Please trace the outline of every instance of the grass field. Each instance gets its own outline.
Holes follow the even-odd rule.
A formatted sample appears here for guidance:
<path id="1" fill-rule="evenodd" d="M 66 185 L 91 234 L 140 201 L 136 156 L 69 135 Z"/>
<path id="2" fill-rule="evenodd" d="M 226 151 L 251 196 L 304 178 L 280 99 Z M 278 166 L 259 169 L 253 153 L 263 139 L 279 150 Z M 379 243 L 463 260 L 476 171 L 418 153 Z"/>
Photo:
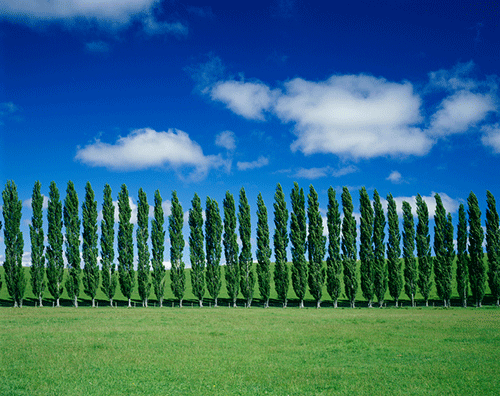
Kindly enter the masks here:
<path id="1" fill-rule="evenodd" d="M 500 388 L 500 331 L 500 310 L 494 307 L 468 308 L 315 309 L 243 308 L 107 308 L 42 308 L 26 307 L 22 309 L 0 308 L 0 395 L 320 395 L 344 394 L 451 395 L 497 395 Z"/>

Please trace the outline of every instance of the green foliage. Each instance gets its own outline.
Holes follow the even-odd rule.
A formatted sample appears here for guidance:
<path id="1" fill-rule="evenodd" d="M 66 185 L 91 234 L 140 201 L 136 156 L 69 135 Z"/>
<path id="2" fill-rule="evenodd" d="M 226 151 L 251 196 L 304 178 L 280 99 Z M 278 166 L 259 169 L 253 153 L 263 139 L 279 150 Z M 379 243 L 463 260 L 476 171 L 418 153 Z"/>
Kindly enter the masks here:
<path id="1" fill-rule="evenodd" d="M 488 259 L 489 268 L 488 269 L 488 282 L 493 297 L 497 300 L 495 304 L 499 305 L 500 293 L 500 239 L 499 216 L 496 207 L 495 197 L 487 190 L 486 230 L 486 248 Z"/>
<path id="2" fill-rule="evenodd" d="M 419 193 L 416 198 L 417 212 L 418 222 L 417 226 L 416 239 L 417 254 L 418 260 L 418 279 L 417 284 L 427 306 L 428 304 L 429 296 L 432 286 L 432 281 L 431 277 L 432 273 L 432 264 L 429 229 L 429 215 L 427 205 Z"/>
<path id="3" fill-rule="evenodd" d="M 118 199 L 119 219 L 118 232 L 118 267 L 120 287 L 122 293 L 128 300 L 129 308 L 131 305 L 131 295 L 135 285 L 135 276 L 133 264 L 133 225 L 131 222 L 131 211 L 128 191 L 126 185 L 122 184 Z"/>
<path id="4" fill-rule="evenodd" d="M 142 301 L 142 305 L 147 307 L 151 287 L 150 274 L 150 260 L 148 244 L 149 234 L 149 206 L 146 193 L 140 187 L 138 194 L 138 202 L 137 223 L 136 238 L 138 255 L 137 276 L 138 292 Z"/>
<path id="5" fill-rule="evenodd" d="M 174 295 L 179 301 L 181 307 L 185 291 L 185 280 L 184 263 L 182 259 L 183 250 L 185 245 L 182 232 L 183 226 L 183 210 L 178 199 L 176 191 L 172 191 L 172 211 L 169 217 L 169 232 L 171 248 L 170 249 L 171 269 L 170 273 L 171 281 L 171 288 Z"/>
<path id="6" fill-rule="evenodd" d="M 154 200 L 154 217 L 152 221 L 151 239 L 152 241 L 152 281 L 154 292 L 158 301 L 159 301 L 160 307 L 163 306 L 163 301 L 165 290 L 165 278 L 166 270 L 163 263 L 164 255 L 164 243 L 165 239 L 164 222 L 164 213 L 162 205 L 162 198 L 158 189 L 156 190 Z"/>
<path id="7" fill-rule="evenodd" d="M 46 286 L 45 277 L 44 235 L 43 226 L 43 197 L 41 193 L 41 184 L 38 180 L 34 185 L 31 204 L 33 212 L 30 227 L 31 255 L 31 260 L 30 275 L 32 291 L 35 296 L 38 300 L 41 307 L 44 290 Z"/>
<path id="8" fill-rule="evenodd" d="M 344 216 L 342 224 L 342 260 L 344 271 L 344 281 L 345 293 L 353 309 L 355 306 L 355 302 L 358 285 L 356 269 L 356 233 L 356 221 L 353 215 L 353 209 L 352 198 L 347 187 L 343 186 L 343 191 L 341 196 Z"/>
<path id="9" fill-rule="evenodd" d="M 117 283 L 117 275 L 114 260 L 114 218 L 115 208 L 112 201 L 111 189 L 108 183 L 106 184 L 104 189 L 102 210 L 101 233 L 101 238 L 100 242 L 101 250 L 101 265 L 102 269 L 101 273 L 102 281 L 101 289 L 109 300 L 111 305 L 113 305 L 113 299 L 116 291 Z"/>
<path id="10" fill-rule="evenodd" d="M 50 183 L 47 221 L 48 219 L 48 245 L 46 250 L 48 290 L 52 296 L 56 301 L 56 306 L 59 307 L 59 301 L 63 291 L 62 287 L 64 272 L 63 249 L 62 251 L 63 242 L 62 225 L 63 227 L 62 216 L 62 206 L 59 191 L 54 181 Z"/>
<path id="11" fill-rule="evenodd" d="M 403 215 L 403 248 L 404 270 L 404 286 L 406 295 L 411 299 L 412 306 L 416 305 L 414 301 L 417 289 L 417 271 L 416 260 L 414 255 L 415 245 L 415 232 L 413 215 L 410 204 L 406 201 L 403 201 L 402 207 Z"/>
<path id="12" fill-rule="evenodd" d="M 227 292 L 230 299 L 233 303 L 233 306 L 236 307 L 237 295 L 238 297 L 240 282 L 240 274 L 238 262 L 238 248 L 236 230 L 236 219 L 234 196 L 227 191 L 223 202 L 224 214 L 224 232 L 223 239 L 225 258 L 226 262 L 225 269 L 225 275 Z"/>
<path id="13" fill-rule="evenodd" d="M 13 299 L 15 307 L 21 307 L 23 302 L 24 295 L 26 287 L 26 281 L 22 264 L 22 258 L 24 246 L 23 235 L 20 229 L 20 225 L 22 214 L 22 202 L 18 197 L 17 188 L 14 182 L 10 180 L 6 183 L 5 188 L 2 193 L 3 203 L 2 211 L 5 225 L 4 229 L 5 261 L 3 265 L 5 273 L 5 278 L 9 295 Z"/>
<path id="14" fill-rule="evenodd" d="M 191 267 L 191 282 L 193 293 L 198 299 L 200 307 L 202 304 L 203 298 L 205 291 L 205 259 L 204 246 L 203 223 L 203 213 L 199 196 L 195 193 L 192 203 L 192 207 L 189 211 L 189 217 L 188 221 L 190 229 L 189 243 Z"/>
<path id="15" fill-rule="evenodd" d="M 286 250 L 289 242 L 288 235 L 288 211 L 286 207 L 285 195 L 280 184 L 277 184 L 275 195 L 275 201 L 273 205 L 274 209 L 274 219 L 275 229 L 273 238 L 274 246 L 275 265 L 274 272 L 274 280 L 275 288 L 279 300 L 283 301 L 283 306 L 286 307 L 287 303 L 287 297 L 289 286 L 289 272 L 287 262 L 287 254 Z"/>
<path id="16" fill-rule="evenodd" d="M 468 238 L 466 214 L 464 205 L 461 203 L 459 206 L 459 217 L 457 231 L 457 266 L 456 270 L 457 290 L 459 296 L 462 302 L 463 307 L 467 307 L 467 299 L 469 291 L 469 276 L 468 272 L 469 262 L 469 258 L 467 252 L 467 240 Z"/>
<path id="17" fill-rule="evenodd" d="M 402 267 L 400 258 L 401 254 L 401 248 L 400 246 L 401 238 L 399 230 L 399 221 L 396 204 L 392 194 L 388 194 L 387 198 L 388 204 L 387 219 L 388 217 L 388 232 L 387 255 L 388 277 L 388 283 L 390 295 L 395 301 L 395 305 L 398 306 L 398 300 L 403 288 Z"/>
<path id="18" fill-rule="evenodd" d="M 305 196 L 302 188 L 299 189 L 298 183 L 294 181 L 294 187 L 291 193 L 291 200 L 292 206 L 290 240 L 292 244 L 291 250 L 292 256 L 292 286 L 299 300 L 299 307 L 303 307 L 303 301 L 305 296 L 308 276 L 307 271 L 307 265 L 305 257 L 307 242 L 305 204 Z"/>
<path id="19" fill-rule="evenodd" d="M 469 273 L 472 295 L 477 307 L 480 307 L 485 294 L 486 272 L 483 256 L 483 248 L 482 246 L 484 237 L 483 230 L 481 226 L 481 214 L 477 198 L 472 191 L 467 198 L 468 206 L 469 228 Z"/>
<path id="20" fill-rule="evenodd" d="M 268 308 L 270 295 L 271 283 L 270 258 L 272 253 L 270 246 L 270 241 L 267 210 L 261 193 L 259 193 L 257 201 L 257 214 L 258 218 L 257 223 L 257 249 L 256 254 L 258 263 L 257 266 L 257 271 L 259 290 L 261 298 L 264 302 L 264 307 Z"/>
<path id="21" fill-rule="evenodd" d="M 362 294 L 368 302 L 368 306 L 371 307 L 374 293 L 374 268 L 373 233 L 373 223 L 374 219 L 373 208 L 368 194 L 365 187 L 364 187 L 359 191 L 360 197 L 360 210 L 361 214 L 360 221 L 360 246 L 359 250 L 361 285 Z"/>
<path id="22" fill-rule="evenodd" d="M 73 300 L 74 306 L 78 307 L 78 298 L 80 291 L 80 276 L 81 268 L 80 245 L 80 221 L 78 213 L 79 208 L 78 197 L 72 181 L 69 181 L 67 187 L 63 213 L 64 215 L 66 257 L 68 264 L 68 277 L 65 284 L 69 298 Z"/>
<path id="23" fill-rule="evenodd" d="M 220 215 L 218 204 L 215 200 L 207 197 L 206 202 L 205 243 L 207 265 L 205 278 L 207 286 L 207 290 L 213 299 L 216 307 L 222 283 L 220 262 L 222 251 L 221 243 L 222 233 L 222 221 Z"/>
<path id="24" fill-rule="evenodd" d="M 86 193 L 82 207 L 83 237 L 82 240 L 82 252 L 84 264 L 83 275 L 84 292 L 92 298 L 92 307 L 95 303 L 95 298 L 99 285 L 99 281 L 100 271 L 97 263 L 98 251 L 98 230 L 97 219 L 98 215 L 97 210 L 97 203 L 95 199 L 95 195 L 90 183 L 88 181 L 85 188 Z"/>
<path id="25" fill-rule="evenodd" d="M 241 292 L 246 301 L 246 306 L 250 307 L 253 297 L 255 282 L 255 276 L 253 268 L 253 263 L 251 249 L 251 219 L 250 208 L 244 188 L 241 188 L 239 198 L 239 208 L 238 215 L 240 239 L 242 243 L 242 248 L 239 256 L 240 276 L 240 286 Z"/>
<path id="26" fill-rule="evenodd" d="M 342 262 L 340 254 L 340 235 L 341 221 L 338 202 L 336 199 L 336 195 L 335 190 L 329 186 L 328 193 L 327 226 L 328 228 L 328 255 L 326 263 L 326 282 L 327 290 L 333 302 L 333 306 L 337 307 L 337 303 L 341 292 L 341 283 L 340 278 L 342 270 Z"/>
<path id="27" fill-rule="evenodd" d="M 386 223 L 385 217 L 378 192 L 375 189 L 374 194 L 374 223 L 373 234 L 374 256 L 373 274 L 374 278 L 374 293 L 380 306 L 382 306 L 387 288 L 387 269 L 385 257 L 385 246 L 384 241 L 385 235 L 384 231 Z"/>

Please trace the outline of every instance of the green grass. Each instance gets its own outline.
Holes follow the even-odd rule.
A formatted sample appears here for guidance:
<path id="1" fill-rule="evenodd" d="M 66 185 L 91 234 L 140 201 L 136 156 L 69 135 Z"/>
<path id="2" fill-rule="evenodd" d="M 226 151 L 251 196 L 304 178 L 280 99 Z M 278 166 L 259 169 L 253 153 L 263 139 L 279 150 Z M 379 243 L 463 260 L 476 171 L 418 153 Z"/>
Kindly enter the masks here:
<path id="1" fill-rule="evenodd" d="M 402 309 L 288 309 L 236 308 L 116 308 L 43 308 L 26 307 L 22 309 L 0 308 L 0 395 L 11 395 L 329 395 L 335 394 L 404 395 L 497 395 L 500 385 L 498 352 L 500 348 L 500 310 L 494 307 L 461 309 L 424 308 Z"/>

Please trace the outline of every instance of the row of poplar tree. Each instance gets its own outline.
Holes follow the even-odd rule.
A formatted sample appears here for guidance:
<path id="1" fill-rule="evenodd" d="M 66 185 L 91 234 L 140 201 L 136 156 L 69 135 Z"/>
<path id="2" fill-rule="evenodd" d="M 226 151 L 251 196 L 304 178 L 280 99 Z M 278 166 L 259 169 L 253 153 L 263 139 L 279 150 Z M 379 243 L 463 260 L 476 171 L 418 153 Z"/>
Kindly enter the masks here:
<path id="1" fill-rule="evenodd" d="M 390 193 L 387 197 L 387 217 L 384 212 L 379 194 L 376 189 L 371 200 L 364 186 L 359 192 L 360 212 L 359 237 L 359 276 L 362 294 L 370 307 L 375 300 L 382 307 L 387 288 L 397 307 L 403 289 L 414 307 L 417 289 L 427 305 L 434 280 L 439 297 L 446 307 L 450 305 L 453 279 L 453 263 L 456 256 L 456 287 L 463 306 L 467 306 L 470 289 L 474 303 L 479 307 L 484 299 L 487 279 L 493 298 L 498 302 L 500 295 L 500 238 L 499 217 L 493 195 L 487 191 L 486 232 L 487 267 L 484 260 L 483 241 L 484 237 L 478 200 L 472 191 L 467 200 L 468 225 L 464 203 L 459 206 L 455 253 L 452 214 L 447 213 L 439 195 L 435 194 L 436 206 L 434 221 L 433 257 L 431 251 L 428 206 L 420 195 L 416 196 L 416 228 L 411 206 L 407 201 L 402 203 L 402 233 L 395 200 Z M 151 285 L 158 301 L 162 306 L 166 284 L 166 270 L 164 265 L 165 219 L 159 190 L 154 195 L 154 214 L 149 232 L 149 205 L 143 188 L 139 189 L 136 240 L 138 258 L 136 271 L 134 267 L 133 227 L 128 189 L 122 184 L 118 197 L 118 265 L 115 264 L 115 210 L 110 186 L 106 183 L 104 190 L 100 239 L 100 270 L 98 262 L 98 209 L 91 183 L 87 182 L 80 221 L 78 197 L 73 184 L 69 181 L 63 206 L 55 181 L 50 184 L 47 217 L 48 227 L 47 246 L 44 245 L 43 216 L 43 198 L 39 181 L 34 185 L 31 203 L 33 212 L 30 228 L 31 252 L 30 284 L 41 307 L 46 286 L 58 307 L 64 287 L 76 308 L 82 280 L 85 293 L 91 298 L 93 307 L 99 286 L 112 304 L 118 284 L 130 307 L 132 293 L 136 284 L 143 306 L 147 306 Z M 342 219 L 334 188 L 328 189 L 327 224 L 327 238 L 324 234 L 317 193 L 311 184 L 306 200 L 303 189 L 295 182 L 290 195 L 292 209 L 289 213 L 281 184 L 277 185 L 274 203 L 274 272 L 271 273 L 271 251 L 267 209 L 260 192 L 257 201 L 257 232 L 256 269 L 259 292 L 266 308 L 269 304 L 272 279 L 279 300 L 286 306 L 290 280 L 302 308 L 307 289 L 320 307 L 324 284 L 336 308 L 341 293 L 342 273 L 345 296 L 354 308 L 358 289 L 357 242 L 357 228 L 350 191 L 344 186 L 341 196 L 343 215 Z M 201 307 L 206 290 L 216 305 L 222 284 L 221 257 L 223 248 L 225 257 L 224 273 L 227 293 L 234 306 L 240 293 L 249 307 L 252 302 L 256 279 L 251 248 L 251 212 L 244 188 L 239 191 L 238 211 L 232 194 L 227 191 L 223 203 L 223 219 L 217 201 L 207 196 L 204 221 L 201 200 L 195 193 L 188 219 L 192 290 Z M 4 271 L 8 291 L 16 306 L 22 306 L 27 282 L 22 265 L 24 242 L 20 227 L 22 203 L 18 196 L 15 182 L 8 181 L 3 192 L 3 207 L 5 254 Z M 181 307 L 186 286 L 183 256 L 185 243 L 183 235 L 183 210 L 177 196 L 173 190 L 168 225 L 170 244 L 170 286 Z M 63 241 L 68 268 L 66 281 L 64 275 Z M 287 261 L 287 246 L 291 243 L 291 266 Z M 241 251 L 237 239 L 237 227 L 241 243 Z M 148 243 L 151 237 L 151 256 Z M 84 263 L 81 277 L 81 258 Z"/>

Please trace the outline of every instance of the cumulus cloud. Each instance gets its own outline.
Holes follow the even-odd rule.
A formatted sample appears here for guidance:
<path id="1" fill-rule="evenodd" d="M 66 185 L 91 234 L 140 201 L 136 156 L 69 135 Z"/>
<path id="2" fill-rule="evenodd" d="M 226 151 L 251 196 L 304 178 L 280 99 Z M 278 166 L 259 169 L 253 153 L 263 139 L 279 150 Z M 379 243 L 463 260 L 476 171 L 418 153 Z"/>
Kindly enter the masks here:
<path id="1" fill-rule="evenodd" d="M 339 169 L 335 169 L 329 166 L 317 168 L 299 168 L 293 176 L 293 177 L 297 178 L 301 178 L 308 179 L 312 180 L 324 177 L 340 177 L 349 174 L 354 173 L 358 171 L 357 167 L 351 165 L 351 166 L 344 167 Z"/>
<path id="2" fill-rule="evenodd" d="M 396 171 L 392 171 L 388 177 L 385 179 L 390 181 L 393 183 L 397 184 L 402 182 L 402 176 L 400 172 Z"/>
<path id="3" fill-rule="evenodd" d="M 237 166 L 238 170 L 242 171 L 254 169 L 259 168 L 266 166 L 269 162 L 268 158 L 261 156 L 255 161 L 249 162 L 243 162 L 237 161 Z"/>
<path id="4" fill-rule="evenodd" d="M 236 141 L 234 132 L 230 131 L 224 131 L 222 132 L 216 136 L 215 143 L 217 146 L 222 147 L 226 149 L 231 151 L 235 149 L 236 147 Z"/>
<path id="5" fill-rule="evenodd" d="M 484 145 L 493 149 L 494 153 L 500 153 L 500 124 L 496 124 L 492 125 L 486 125 L 481 128 L 481 130 L 484 134 L 482 137 L 482 142 Z"/>
<path id="6" fill-rule="evenodd" d="M 452 198 L 445 193 L 438 193 L 440 197 L 447 212 L 454 213 L 458 210 L 459 204 L 457 200 Z M 398 215 L 402 216 L 402 204 L 404 200 L 409 203 L 412 209 L 412 213 L 416 216 L 416 195 L 409 197 L 393 197 L 396 203 Z M 433 218 L 435 214 L 436 208 L 435 193 L 433 192 L 428 196 L 422 196 L 422 198 L 428 207 L 429 213 L 429 217 Z M 387 200 L 381 197 L 381 200 L 384 210 L 387 211 Z"/>
<path id="7" fill-rule="evenodd" d="M 200 145 L 192 140 L 186 132 L 170 129 L 165 132 L 158 132 L 149 128 L 133 130 L 128 136 L 119 138 L 114 144 L 104 143 L 99 140 L 82 148 L 78 148 L 75 158 L 85 164 L 92 166 L 100 166 L 115 170 L 136 170 L 159 167 L 166 167 L 178 171 L 186 167 L 194 169 L 189 176 L 193 179 L 201 179 L 212 169 L 227 166 L 226 161 L 222 159 L 220 155 L 205 155 Z"/>

